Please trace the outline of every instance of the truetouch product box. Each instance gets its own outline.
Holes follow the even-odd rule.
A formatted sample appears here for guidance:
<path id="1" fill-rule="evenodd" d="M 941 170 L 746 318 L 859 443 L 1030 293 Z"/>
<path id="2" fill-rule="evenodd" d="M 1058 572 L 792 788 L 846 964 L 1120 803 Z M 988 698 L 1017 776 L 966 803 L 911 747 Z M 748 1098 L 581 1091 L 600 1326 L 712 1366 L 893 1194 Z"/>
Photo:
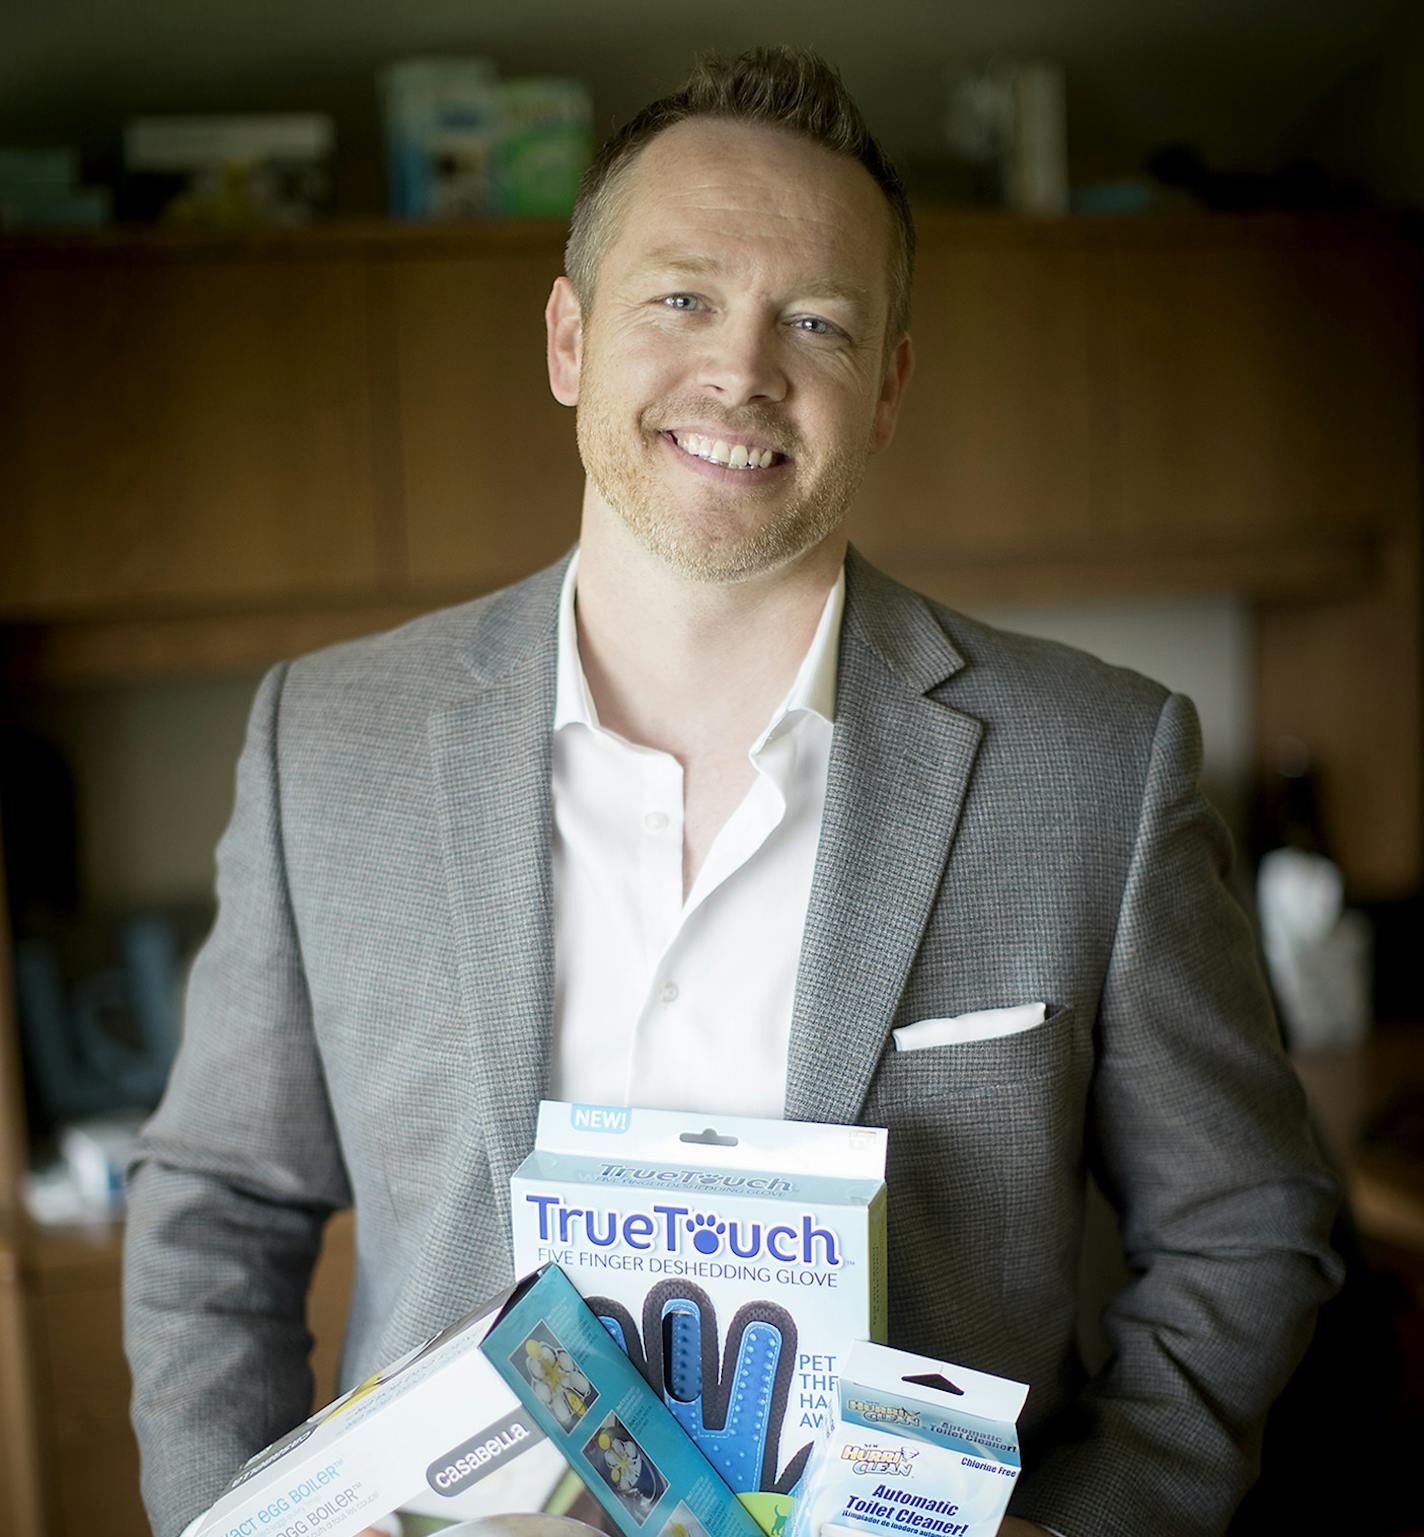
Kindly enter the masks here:
<path id="1" fill-rule="evenodd" d="M 879 1129 L 545 1102 L 541 1107 L 535 1148 L 511 1181 L 515 1271 L 558 1264 L 689 1434 L 766 1531 L 783 1526 L 813 1441 L 835 1418 L 837 1373 L 852 1342 L 886 1335 L 885 1131 Z"/>

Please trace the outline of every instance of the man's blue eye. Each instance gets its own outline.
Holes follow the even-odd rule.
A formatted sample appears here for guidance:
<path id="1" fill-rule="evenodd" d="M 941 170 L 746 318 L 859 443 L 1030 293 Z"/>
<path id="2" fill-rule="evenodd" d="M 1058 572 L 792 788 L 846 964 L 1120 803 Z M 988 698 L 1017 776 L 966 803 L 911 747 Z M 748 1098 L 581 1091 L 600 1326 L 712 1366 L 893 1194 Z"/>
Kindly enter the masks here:
<path id="1" fill-rule="evenodd" d="M 794 323 L 797 327 L 808 331 L 812 334 L 827 335 L 832 333 L 833 327 L 827 322 L 817 317 L 804 316 L 797 319 Z"/>
<path id="2" fill-rule="evenodd" d="M 687 294 L 673 294 L 664 298 L 663 303 L 669 307 L 679 309 L 689 309 L 696 305 L 698 301 L 695 296 Z"/>

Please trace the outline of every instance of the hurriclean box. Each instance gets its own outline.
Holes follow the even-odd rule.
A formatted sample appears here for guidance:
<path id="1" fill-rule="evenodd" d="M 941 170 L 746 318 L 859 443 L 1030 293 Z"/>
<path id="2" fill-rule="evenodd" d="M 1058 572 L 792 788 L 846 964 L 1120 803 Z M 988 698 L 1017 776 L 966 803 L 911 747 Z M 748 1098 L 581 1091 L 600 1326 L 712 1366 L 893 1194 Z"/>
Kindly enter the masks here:
<path id="1" fill-rule="evenodd" d="M 1016 1423 L 1029 1389 L 1022 1383 L 872 1344 L 859 1344 L 849 1354 L 839 1384 L 839 1417 L 833 1432 L 816 1445 L 785 1537 L 995 1537 L 1021 1469 Z"/>
<path id="2" fill-rule="evenodd" d="M 545 1102 L 541 1107 L 535 1148 L 511 1180 L 515 1271 L 557 1263 L 714 1466 L 767 1532 L 782 1530 L 813 1441 L 835 1418 L 837 1373 L 852 1342 L 886 1337 L 885 1132 L 880 1129 Z"/>

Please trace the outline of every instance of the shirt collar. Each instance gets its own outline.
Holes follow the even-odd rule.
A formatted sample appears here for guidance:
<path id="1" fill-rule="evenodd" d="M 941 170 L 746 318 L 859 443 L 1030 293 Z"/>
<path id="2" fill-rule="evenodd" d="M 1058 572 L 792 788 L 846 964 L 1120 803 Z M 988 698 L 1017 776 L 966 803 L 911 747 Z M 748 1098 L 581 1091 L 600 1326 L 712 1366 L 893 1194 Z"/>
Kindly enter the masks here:
<path id="1" fill-rule="evenodd" d="M 833 724 L 838 662 L 839 639 L 845 599 L 844 564 L 828 594 L 813 637 L 785 699 L 775 711 L 751 750 L 756 753 L 784 718 L 798 711 L 820 717 L 827 725 Z M 575 609 L 575 599 L 579 558 L 576 550 L 564 576 L 559 600 L 557 684 L 553 727 L 556 732 L 570 724 L 582 724 L 596 731 L 602 730 L 579 656 Z"/>
<path id="2" fill-rule="evenodd" d="M 595 730 L 600 729 L 596 709 L 588 688 L 579 653 L 575 615 L 575 599 L 579 552 L 575 550 L 563 578 L 558 609 L 558 652 L 554 731 L 571 724 L 583 724 Z"/>

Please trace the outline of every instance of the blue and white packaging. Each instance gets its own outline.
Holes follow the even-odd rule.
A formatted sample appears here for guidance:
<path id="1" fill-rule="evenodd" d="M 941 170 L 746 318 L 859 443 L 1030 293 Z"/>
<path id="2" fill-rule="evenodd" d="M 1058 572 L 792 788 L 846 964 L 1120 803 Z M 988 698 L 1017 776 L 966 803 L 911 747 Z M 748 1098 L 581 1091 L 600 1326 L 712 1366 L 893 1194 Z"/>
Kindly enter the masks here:
<path id="1" fill-rule="evenodd" d="M 1029 1390 L 1025 1384 L 869 1343 L 853 1347 L 840 1378 L 838 1419 L 833 1432 L 816 1446 L 785 1537 L 836 1537 L 845 1533 L 865 1533 L 877 1537 L 995 1537 L 1021 1469 L 1016 1423 Z"/>
<path id="2" fill-rule="evenodd" d="M 884 1338 L 886 1325 L 886 1132 L 877 1128 L 703 1116 L 674 1112 L 545 1102 L 541 1107 L 535 1148 L 511 1180 L 515 1271 L 557 1263 L 698 1446 L 767 1532 L 783 1527 L 812 1442 L 834 1420 L 837 1376 L 845 1353 L 857 1339 Z"/>
<path id="3" fill-rule="evenodd" d="M 483 1353 L 610 1518 L 621 1537 L 761 1537 L 758 1526 L 556 1265 L 548 1265 L 521 1283 L 480 1345 Z"/>

